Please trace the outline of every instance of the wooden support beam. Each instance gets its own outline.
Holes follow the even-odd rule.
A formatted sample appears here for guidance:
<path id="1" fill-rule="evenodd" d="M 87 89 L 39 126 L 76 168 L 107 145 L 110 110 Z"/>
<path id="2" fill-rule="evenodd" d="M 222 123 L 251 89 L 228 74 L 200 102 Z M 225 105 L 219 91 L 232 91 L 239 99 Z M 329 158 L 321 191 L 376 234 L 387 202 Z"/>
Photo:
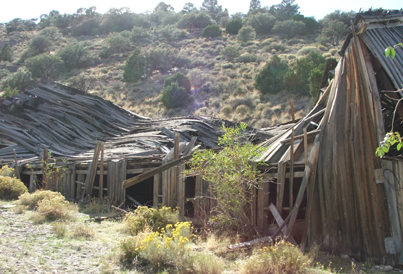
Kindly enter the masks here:
<path id="1" fill-rule="evenodd" d="M 292 99 L 291 101 L 290 99 L 290 105 L 291 113 L 292 121 L 294 124 L 295 120 L 294 105 L 294 104 Z"/>
<path id="2" fill-rule="evenodd" d="M 299 209 L 300 206 L 303 199 L 305 190 L 310 177 L 310 176 L 316 172 L 318 156 L 319 154 L 319 150 L 320 142 L 319 137 L 318 135 L 315 139 L 314 146 L 311 152 L 309 157 L 308 164 L 305 169 L 305 174 L 302 180 L 301 184 L 295 204 L 293 211 L 292 210 L 293 213 L 290 219 L 290 222 L 286 236 L 290 236 L 293 227 L 296 220 Z"/>
<path id="3" fill-rule="evenodd" d="M 285 162 L 281 162 L 279 163 L 278 164 L 278 168 L 277 177 L 278 175 L 277 184 L 277 195 L 276 199 L 277 207 L 280 213 L 282 212 L 283 204 L 284 193 L 285 185 L 285 177 L 287 164 Z"/>
<path id="4" fill-rule="evenodd" d="M 96 145 L 95 147 L 93 156 L 92 161 L 89 166 L 88 169 L 88 171 L 85 183 L 85 188 L 82 195 L 82 199 L 86 198 L 85 197 L 85 195 L 87 195 L 91 196 L 96 174 L 97 166 L 100 150 L 100 142 L 98 141 L 96 141 Z"/>
<path id="5" fill-rule="evenodd" d="M 153 176 L 181 163 L 181 162 L 189 160 L 192 156 L 190 155 L 183 157 L 179 159 L 163 165 L 159 167 L 153 169 L 138 176 L 125 180 L 122 185 L 122 188 L 126 188 L 136 184 Z"/>
<path id="6" fill-rule="evenodd" d="M 293 186 L 294 186 L 293 182 L 294 160 L 294 130 L 293 128 L 291 134 L 290 153 L 290 157 L 289 155 L 290 161 L 290 169 L 289 188 L 289 207 L 292 208 L 293 208 L 293 199 L 294 201 L 293 194 Z"/>
<path id="7" fill-rule="evenodd" d="M 104 173 L 104 145 L 103 141 L 100 145 L 101 147 L 101 151 L 100 168 L 99 186 L 100 190 L 99 193 L 99 197 L 102 198 L 103 196 L 103 192 L 104 188 L 103 185 L 104 177 L 103 179 Z"/>
<path id="8" fill-rule="evenodd" d="M 35 177 L 34 174 L 30 174 L 29 190 L 30 193 L 31 191 L 31 193 L 35 191 L 36 187 Z"/>
<path id="9" fill-rule="evenodd" d="M 142 206 L 143 205 L 131 196 L 127 194 L 126 195 L 127 198 L 138 206 Z"/>
<path id="10" fill-rule="evenodd" d="M 321 130 L 319 129 L 315 129 L 317 130 L 313 130 L 309 132 L 307 132 L 307 137 L 313 137 L 321 132 Z M 304 134 L 302 134 L 294 136 L 294 140 L 304 139 L 302 138 L 304 138 Z M 288 138 L 281 141 L 282 144 L 289 143 L 291 142 L 291 138 Z"/>
<path id="11" fill-rule="evenodd" d="M 304 133 L 303 132 L 304 138 L 303 136 L 304 140 L 304 153 L 305 165 L 309 164 L 308 163 L 308 143 L 307 128 L 305 127 L 303 131 Z"/>
<path id="12" fill-rule="evenodd" d="M 14 169 L 17 179 L 21 179 L 20 176 L 18 164 L 17 157 L 15 149 L 13 149 L 14 159 L 15 163 L 15 167 Z"/>
<path id="13" fill-rule="evenodd" d="M 197 137 L 195 136 L 193 136 L 190 141 L 184 153 L 184 156 L 186 156 L 190 154 L 197 140 Z"/>
<path id="14" fill-rule="evenodd" d="M 282 230 L 287 224 L 289 222 L 291 217 L 295 210 L 295 208 L 294 208 L 287 217 L 284 221 L 275 232 L 272 236 L 264 237 L 260 238 L 250 241 L 232 245 L 228 246 L 228 249 L 233 250 L 234 250 L 242 248 L 250 248 L 255 245 L 258 244 L 267 242 L 271 242 L 279 235 Z"/>
<path id="15" fill-rule="evenodd" d="M 271 203 L 269 207 L 269 211 L 270 210 L 278 225 L 280 226 L 282 225 L 284 221 L 281 216 L 277 209 L 273 203 Z M 290 235 L 288 239 L 294 246 L 297 246 L 297 243 L 292 235 Z M 281 231 L 285 236 L 287 231 L 287 226 L 284 226 Z"/>

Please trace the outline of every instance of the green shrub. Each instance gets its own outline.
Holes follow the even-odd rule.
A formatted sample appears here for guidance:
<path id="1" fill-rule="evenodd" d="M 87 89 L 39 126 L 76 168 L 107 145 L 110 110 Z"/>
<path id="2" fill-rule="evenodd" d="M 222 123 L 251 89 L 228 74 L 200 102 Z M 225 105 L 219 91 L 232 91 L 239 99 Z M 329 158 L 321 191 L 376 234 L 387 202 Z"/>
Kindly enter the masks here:
<path id="1" fill-rule="evenodd" d="M 121 33 L 110 33 L 107 38 L 106 41 L 112 53 L 122 52 L 126 50 L 130 47 L 130 41 L 128 36 L 127 38 L 124 34 L 124 32 L 119 32 Z"/>
<path id="2" fill-rule="evenodd" d="M 38 35 L 33 38 L 32 39 L 29 44 L 29 48 L 33 51 L 34 55 L 40 54 L 45 52 L 49 51 L 52 45 L 51 41 L 45 36 L 43 35 Z"/>
<path id="3" fill-rule="evenodd" d="M 147 67 L 150 72 L 157 70 L 161 72 L 161 73 L 165 73 L 172 68 L 176 66 L 178 60 L 178 56 L 179 52 L 178 50 L 172 47 L 165 45 L 161 45 L 163 46 L 154 47 L 148 50 L 147 55 L 146 53 L 147 59 L 147 63 L 148 67 Z"/>
<path id="4" fill-rule="evenodd" d="M 214 37 L 218 37 L 222 35 L 222 31 L 218 25 L 210 25 L 203 29 L 202 36 L 205 37 L 209 37 L 213 38 Z"/>
<path id="5" fill-rule="evenodd" d="M 246 274 L 265 273 L 280 274 L 307 273 L 311 273 L 309 268 L 313 261 L 308 256 L 303 254 L 299 248 L 284 240 L 281 240 L 276 242 L 273 246 L 264 247 L 255 251 L 253 255 L 246 260 L 241 266 L 240 273 Z"/>
<path id="6" fill-rule="evenodd" d="M 176 224 L 179 220 L 179 211 L 176 209 L 172 209 L 169 207 L 151 208 L 144 206 L 139 206 L 135 211 L 135 213 L 128 213 L 125 218 L 123 224 L 125 230 L 132 235 L 136 235 L 147 228 L 151 229 L 153 231 L 161 231 L 161 229 L 166 227 L 169 224 Z"/>
<path id="7" fill-rule="evenodd" d="M 226 60 L 230 62 L 234 62 L 234 60 L 240 56 L 240 52 L 238 47 L 229 45 L 223 49 L 222 48 L 221 53 L 225 58 Z"/>
<path id="8" fill-rule="evenodd" d="M 4 176 L 0 175 L 0 198 L 3 199 L 15 199 L 17 198 L 24 193 L 28 192 L 28 190 L 26 186 L 18 179 L 12 177 Z"/>
<path id="9" fill-rule="evenodd" d="M 95 35 L 96 35 L 99 33 L 99 29 L 100 21 L 98 18 L 91 18 L 81 22 L 81 23 L 73 27 L 71 31 L 72 36 Z"/>
<path id="10" fill-rule="evenodd" d="M 8 42 L 1 47 L 0 54 L 0 61 L 7 61 L 11 62 L 12 60 L 13 55 L 13 51 Z"/>
<path id="11" fill-rule="evenodd" d="M 265 94 L 268 93 L 276 93 L 280 91 L 284 88 L 284 84 L 283 75 L 287 72 L 289 68 L 287 63 L 280 59 L 278 56 L 274 55 L 269 62 L 267 62 L 264 68 L 256 75 L 254 84 L 254 88 Z"/>
<path id="12" fill-rule="evenodd" d="M 13 177 L 15 174 L 15 172 L 13 168 L 10 168 L 6 165 L 4 166 L 0 169 L 0 176 L 11 177 Z"/>
<path id="13" fill-rule="evenodd" d="M 305 17 L 304 15 L 300 14 L 294 14 L 291 19 L 295 21 L 300 21 L 304 23 L 306 32 L 312 34 L 316 32 L 314 31 L 318 28 L 319 24 L 314 17 Z"/>
<path id="14" fill-rule="evenodd" d="M 279 35 L 283 36 L 289 39 L 294 37 L 298 35 L 303 35 L 307 32 L 304 31 L 306 30 L 304 22 L 291 20 L 287 20 L 285 21 L 277 21 L 273 28 L 273 32 L 274 32 Z"/>
<path id="15" fill-rule="evenodd" d="M 179 84 L 179 86 L 185 88 L 186 91 L 190 91 L 191 89 L 191 83 L 189 77 L 185 76 L 183 73 L 179 72 L 165 79 L 164 83 L 164 87 L 167 87 L 171 85 L 175 82 Z"/>
<path id="16" fill-rule="evenodd" d="M 163 88 L 162 92 L 161 101 L 164 106 L 168 109 L 180 107 L 185 105 L 189 102 L 190 98 L 190 94 L 189 93 L 184 87 L 180 86 L 177 82 L 173 82 L 172 84 L 168 86 Z"/>
<path id="17" fill-rule="evenodd" d="M 303 48 L 299 50 L 297 54 L 301 56 L 307 55 L 311 53 L 312 52 L 316 52 L 314 53 L 320 54 L 320 52 L 318 48 L 314 47 L 303 47 Z"/>
<path id="18" fill-rule="evenodd" d="M 257 56 L 256 54 L 252 54 L 246 53 L 247 54 L 243 54 L 240 56 L 239 57 L 237 61 L 243 63 L 247 63 L 256 62 L 257 60 Z"/>
<path id="19" fill-rule="evenodd" d="M 40 31 L 39 34 L 40 35 L 44 36 L 53 41 L 56 41 L 60 39 L 62 35 L 61 35 L 56 27 L 47 27 Z"/>
<path id="20" fill-rule="evenodd" d="M 342 21 L 336 20 L 332 20 L 328 21 L 326 20 L 322 29 L 320 37 L 324 38 L 334 46 L 338 46 L 340 41 L 348 34 L 348 26 L 344 23 Z"/>
<path id="21" fill-rule="evenodd" d="M 308 80 L 309 82 L 309 92 L 313 100 L 316 100 L 317 95 L 319 91 L 322 78 L 324 71 L 325 63 L 322 63 L 317 67 L 313 69 L 310 71 Z"/>
<path id="22" fill-rule="evenodd" d="M 5 89 L 9 87 L 13 90 L 13 89 L 17 89 L 20 91 L 25 91 L 29 86 L 34 84 L 34 82 L 32 78 L 32 73 L 25 68 L 26 67 L 21 67 L 14 73 L 8 75 L 1 83 L 2 90 L 3 89 Z"/>
<path id="23" fill-rule="evenodd" d="M 61 58 L 55 55 L 51 54 L 40 54 L 40 55 L 27 59 L 25 63 L 27 69 L 31 72 L 33 77 L 36 77 L 46 79 L 56 79 L 59 73 L 61 68 L 62 62 Z"/>
<path id="24" fill-rule="evenodd" d="M 187 14 L 180 19 L 177 24 L 178 27 L 184 29 L 200 28 L 204 28 L 212 24 L 211 17 L 206 13 L 202 11 L 203 12 L 192 12 L 188 14 Z"/>
<path id="25" fill-rule="evenodd" d="M 60 50 L 58 51 L 57 55 L 62 59 L 64 63 L 64 67 L 68 70 L 71 70 L 77 68 L 83 67 L 88 64 L 84 63 L 87 59 L 89 54 L 88 50 L 84 45 L 83 43 L 70 43 Z"/>
<path id="26" fill-rule="evenodd" d="M 67 80 L 69 85 L 70 86 L 79 90 L 83 92 L 87 92 L 92 89 L 95 83 L 95 77 L 86 73 L 81 73 L 78 75 L 74 76 Z"/>
<path id="27" fill-rule="evenodd" d="M 236 35 L 242 27 L 243 26 L 242 21 L 241 19 L 235 19 L 231 21 L 230 21 L 226 27 L 226 32 L 230 34 Z"/>
<path id="28" fill-rule="evenodd" d="M 244 25 L 253 27 L 257 34 L 269 34 L 275 24 L 276 20 L 276 18 L 272 15 L 268 13 L 263 13 L 259 12 L 254 15 L 247 16 L 244 20 Z"/>
<path id="29" fill-rule="evenodd" d="M 245 26 L 240 29 L 237 36 L 237 40 L 241 42 L 242 43 L 246 43 L 250 41 L 255 39 L 256 35 L 256 34 L 255 30 L 251 27 L 249 26 Z"/>
<path id="30" fill-rule="evenodd" d="M 161 232 L 142 232 L 135 236 L 127 237 L 122 240 L 120 244 L 120 247 L 123 254 L 122 259 L 129 263 L 135 263 L 148 266 L 156 270 L 166 267 L 168 263 L 172 265 L 175 264 L 179 268 L 183 260 L 188 257 L 188 253 L 190 250 L 189 245 L 193 236 L 191 232 L 192 230 L 190 222 L 179 222 L 174 224 L 169 224 L 161 228 Z"/>
<path id="31" fill-rule="evenodd" d="M 0 97 L 1 98 L 9 98 L 15 96 L 19 93 L 19 90 L 16 88 L 13 89 L 9 86 L 8 86 Z"/>
<path id="32" fill-rule="evenodd" d="M 145 62 L 144 57 L 140 49 L 136 48 L 134 51 L 126 61 L 123 68 L 123 78 L 125 82 L 137 82 L 145 73 Z"/>
<path id="33" fill-rule="evenodd" d="M 287 48 L 284 44 L 276 42 L 274 42 L 272 43 L 265 48 L 267 52 L 268 51 L 270 51 L 270 53 L 273 49 L 279 52 L 284 52 Z"/>
<path id="34" fill-rule="evenodd" d="M 204 83 L 206 79 L 205 78 L 203 71 L 197 68 L 196 69 L 192 69 L 188 74 L 189 79 L 193 87 L 197 88 L 201 87 Z"/>
<path id="35" fill-rule="evenodd" d="M 136 39 L 143 38 L 147 37 L 149 35 L 148 33 L 148 29 L 140 27 L 134 26 L 132 29 L 132 40 L 135 41 Z"/>
<path id="36" fill-rule="evenodd" d="M 316 50 L 311 51 L 308 55 L 297 60 L 296 66 L 293 66 L 292 71 L 287 72 L 287 73 L 284 77 L 284 81 L 286 86 L 288 90 L 296 92 L 307 95 L 309 91 L 311 86 L 313 94 L 316 92 L 317 86 L 319 86 L 321 79 L 318 71 L 323 72 L 324 67 L 322 66 L 326 63 L 326 59 L 319 53 L 317 53 L 319 50 L 315 48 Z M 311 72 L 317 68 L 320 70 L 316 71 L 310 76 Z M 320 80 L 317 79 L 320 78 Z"/>

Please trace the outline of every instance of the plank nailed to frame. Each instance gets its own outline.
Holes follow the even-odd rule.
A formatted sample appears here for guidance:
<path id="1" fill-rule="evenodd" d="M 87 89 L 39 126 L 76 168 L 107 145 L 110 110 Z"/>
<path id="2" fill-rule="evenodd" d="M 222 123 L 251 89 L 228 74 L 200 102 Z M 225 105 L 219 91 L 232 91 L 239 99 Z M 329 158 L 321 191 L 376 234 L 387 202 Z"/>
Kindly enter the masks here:
<path id="1" fill-rule="evenodd" d="M 147 179 L 170 168 L 177 165 L 183 161 L 188 161 L 191 157 L 191 155 L 189 155 L 176 160 L 170 162 L 159 167 L 153 169 L 138 176 L 125 180 L 122 185 L 122 188 L 127 188 L 138 183 Z"/>

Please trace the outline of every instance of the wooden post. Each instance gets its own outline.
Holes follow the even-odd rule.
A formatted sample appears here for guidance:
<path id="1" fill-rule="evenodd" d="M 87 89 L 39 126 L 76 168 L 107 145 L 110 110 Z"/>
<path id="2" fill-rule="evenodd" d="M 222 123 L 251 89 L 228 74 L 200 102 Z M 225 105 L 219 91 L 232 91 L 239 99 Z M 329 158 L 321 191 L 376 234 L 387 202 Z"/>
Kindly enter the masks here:
<path id="1" fill-rule="evenodd" d="M 81 184 L 79 183 L 76 184 L 76 200 L 77 200 L 81 199 L 83 191 L 83 186 L 85 179 L 85 175 L 83 174 L 78 174 L 77 179 L 78 182 L 81 182 Z"/>
<path id="2" fill-rule="evenodd" d="M 295 204 L 295 206 L 292 212 L 287 232 L 286 236 L 290 235 L 294 224 L 296 220 L 300 205 L 303 199 L 305 190 L 309 179 L 310 179 L 310 176 L 316 173 L 317 163 L 318 160 L 320 140 L 318 135 L 315 139 L 314 146 L 310 154 L 309 158 L 309 162 L 305 169 L 304 174 Z"/>
<path id="3" fill-rule="evenodd" d="M 17 157 L 15 149 L 13 149 L 15 164 L 15 168 L 14 168 L 16 176 L 18 179 L 22 179 L 20 177 L 18 165 Z"/>
<path id="4" fill-rule="evenodd" d="M 308 141 L 307 132 L 307 128 L 306 126 L 303 130 L 304 134 L 304 149 L 305 163 L 305 167 L 308 163 Z"/>
<path id="5" fill-rule="evenodd" d="M 293 170 L 294 164 L 294 130 L 293 128 L 291 134 L 290 153 L 290 169 L 289 188 L 289 204 L 290 212 L 293 207 L 293 178 L 294 174 Z"/>
<path id="6" fill-rule="evenodd" d="M 49 148 L 45 147 L 43 152 L 42 165 L 42 187 L 46 187 L 43 184 L 45 183 L 46 184 L 48 183 L 47 172 L 45 170 L 47 169 L 48 159 L 48 149 Z"/>
<path id="7" fill-rule="evenodd" d="M 99 197 L 102 198 L 103 196 L 103 185 L 104 167 L 104 144 L 102 141 L 101 146 L 101 151 L 100 168 L 99 186 Z"/>
<path id="8" fill-rule="evenodd" d="M 30 193 L 34 192 L 36 187 L 35 182 L 35 176 L 34 174 L 30 174 L 29 190 L 29 192 L 32 192 Z"/>
<path id="9" fill-rule="evenodd" d="M 294 123 L 295 122 L 295 118 L 294 107 L 293 100 L 290 100 L 290 106 L 291 112 L 292 122 Z"/>
<path id="10" fill-rule="evenodd" d="M 278 162 L 277 181 L 277 195 L 276 199 L 277 207 L 280 213 L 282 213 L 283 204 L 284 194 L 285 184 L 285 180 L 287 164 L 284 162 L 280 162 L 279 164 Z"/>
<path id="11" fill-rule="evenodd" d="M 171 205 L 173 208 L 181 204 L 181 203 L 180 199 L 183 197 L 179 197 L 179 193 L 181 188 L 181 183 L 179 180 L 179 168 L 176 164 L 171 170 L 172 170 L 171 184 L 171 198 L 170 196 L 171 201 Z M 179 159 L 179 147 L 180 135 L 179 133 L 175 133 L 174 144 L 174 159 L 175 161 Z M 182 215 L 182 207 L 180 210 Z"/>

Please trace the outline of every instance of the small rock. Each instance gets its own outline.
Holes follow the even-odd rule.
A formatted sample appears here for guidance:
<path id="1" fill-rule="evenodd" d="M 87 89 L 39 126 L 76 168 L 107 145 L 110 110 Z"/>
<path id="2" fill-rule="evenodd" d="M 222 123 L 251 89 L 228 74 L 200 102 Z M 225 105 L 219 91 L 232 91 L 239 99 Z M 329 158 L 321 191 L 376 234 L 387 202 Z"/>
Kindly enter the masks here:
<path id="1" fill-rule="evenodd" d="M 393 267 L 389 265 L 388 265 L 384 267 L 384 270 L 387 271 L 392 271 L 393 269 Z"/>

